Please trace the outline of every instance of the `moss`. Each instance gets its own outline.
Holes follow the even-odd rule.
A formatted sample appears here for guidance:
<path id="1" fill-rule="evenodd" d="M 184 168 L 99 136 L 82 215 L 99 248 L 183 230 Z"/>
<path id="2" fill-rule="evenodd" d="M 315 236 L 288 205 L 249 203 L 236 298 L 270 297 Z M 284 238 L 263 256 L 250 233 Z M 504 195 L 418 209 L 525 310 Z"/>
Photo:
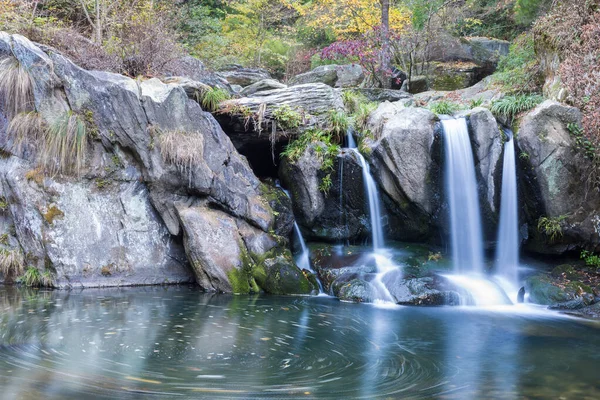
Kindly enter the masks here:
<path id="1" fill-rule="evenodd" d="M 567 264 L 563 264 L 558 266 L 553 269 L 551 275 L 556 278 L 564 277 L 568 279 L 572 279 L 577 275 L 574 268 L 571 265 Z"/>
<path id="2" fill-rule="evenodd" d="M 233 294 L 248 294 L 250 291 L 250 286 L 248 282 L 248 275 L 242 270 L 244 269 L 240 269 L 232 268 L 227 274 L 229 282 L 232 288 Z"/>
<path id="3" fill-rule="evenodd" d="M 98 189 L 102 189 L 110 185 L 110 180 L 108 179 L 103 179 L 99 178 L 97 179 L 96 180 L 96 186 Z"/>
<path id="4" fill-rule="evenodd" d="M 101 275 L 107 277 L 112 275 L 111 270 L 111 266 L 112 268 L 113 264 L 108 264 L 110 265 L 103 266 L 101 269 Z"/>
<path id="5" fill-rule="evenodd" d="M 55 219 L 64 217 L 64 213 L 57 207 L 55 205 L 51 205 L 47 210 L 46 212 L 42 214 L 42 215 L 48 224 L 52 225 Z"/>
<path id="6" fill-rule="evenodd" d="M 45 177 L 43 171 L 43 169 L 39 168 L 35 168 L 37 169 L 33 169 L 26 172 L 25 177 L 28 181 L 32 181 L 34 182 L 39 186 L 43 186 L 44 181 Z"/>
<path id="7" fill-rule="evenodd" d="M 9 204 L 6 198 L 4 197 L 0 197 L 0 212 L 5 212 L 8 210 L 9 206 Z"/>
<path id="8" fill-rule="evenodd" d="M 581 295 L 585 293 L 592 293 L 593 295 L 593 291 L 591 287 L 581 282 L 577 281 L 573 281 L 565 285 L 565 289 L 566 289 L 573 292 L 578 295 Z"/>

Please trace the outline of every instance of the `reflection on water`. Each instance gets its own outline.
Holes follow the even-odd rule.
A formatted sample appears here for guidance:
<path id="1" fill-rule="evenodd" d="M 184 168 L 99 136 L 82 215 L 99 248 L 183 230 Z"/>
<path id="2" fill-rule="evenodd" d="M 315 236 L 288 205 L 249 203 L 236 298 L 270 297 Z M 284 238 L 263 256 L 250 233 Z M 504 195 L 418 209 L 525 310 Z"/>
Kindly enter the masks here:
<path id="1" fill-rule="evenodd" d="M 0 288 L 0 385 L 3 399 L 120 398 L 419 398 L 465 399 L 538 397 L 543 398 L 600 398 L 597 364 L 600 360 L 600 325 L 549 314 L 533 313 L 524 308 L 510 307 L 511 312 L 457 307 L 427 308 L 404 307 L 380 308 L 369 305 L 345 304 L 331 298 L 208 295 L 189 287 L 162 287 L 49 292 L 24 291 L 11 288 Z"/>

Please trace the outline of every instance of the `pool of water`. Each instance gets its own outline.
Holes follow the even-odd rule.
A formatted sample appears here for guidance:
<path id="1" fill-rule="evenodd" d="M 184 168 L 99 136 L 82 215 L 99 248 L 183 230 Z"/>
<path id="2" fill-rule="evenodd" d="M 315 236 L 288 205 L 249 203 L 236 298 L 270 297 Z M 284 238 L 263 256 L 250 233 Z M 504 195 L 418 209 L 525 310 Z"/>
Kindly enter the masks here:
<path id="1" fill-rule="evenodd" d="M 89 289 L 81 291 L 37 291 L 0 287 L 0 386 L 3 399 L 43 399 L 83 398 L 87 399 L 204 398 L 397 399 L 490 399 L 537 398 L 600 399 L 600 324 L 567 317 L 530 306 L 509 306 L 497 308 L 454 307 L 423 308 L 350 304 L 327 297 L 238 296 L 205 294 L 193 287 L 153 287 L 117 289 Z"/>

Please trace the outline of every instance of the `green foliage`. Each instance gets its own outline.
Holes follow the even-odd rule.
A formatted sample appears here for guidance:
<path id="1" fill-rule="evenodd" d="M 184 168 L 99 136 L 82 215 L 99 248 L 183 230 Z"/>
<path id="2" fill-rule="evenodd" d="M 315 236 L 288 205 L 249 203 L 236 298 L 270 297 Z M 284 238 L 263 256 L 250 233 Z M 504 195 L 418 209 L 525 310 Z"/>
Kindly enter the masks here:
<path id="1" fill-rule="evenodd" d="M 438 115 L 451 115 L 458 111 L 462 109 L 461 105 L 453 102 L 447 101 L 439 101 L 428 104 L 428 107 L 430 111 Z"/>
<path id="2" fill-rule="evenodd" d="M 335 137 L 337 142 L 340 142 L 341 138 L 345 135 L 350 125 L 350 121 L 348 115 L 343 111 L 334 110 L 330 110 L 328 117 L 328 129 Z"/>
<path id="3" fill-rule="evenodd" d="M 509 54 L 500 58 L 497 69 L 493 76 L 493 83 L 501 87 L 502 90 L 508 93 L 531 92 L 539 91 L 543 82 L 543 76 L 540 69 L 536 55 L 533 35 L 529 33 L 521 35 L 511 44 Z"/>
<path id="4" fill-rule="evenodd" d="M 215 87 L 201 91 L 198 98 L 200 105 L 201 103 L 202 108 L 210 112 L 215 112 L 218 110 L 220 103 L 229 99 L 230 99 L 230 95 L 225 89 Z"/>
<path id="5" fill-rule="evenodd" d="M 549 238 L 551 242 L 555 241 L 559 236 L 562 237 L 563 235 L 562 226 L 562 222 L 567 216 L 560 216 L 558 217 L 541 217 L 538 221 L 537 227 L 539 232 L 544 234 Z"/>
<path id="6" fill-rule="evenodd" d="M 38 269 L 30 265 L 25 271 L 25 272 L 22 276 L 18 278 L 18 282 L 26 286 L 31 287 L 39 287 L 43 286 L 43 282 L 44 280 L 41 274 Z"/>
<path id="7" fill-rule="evenodd" d="M 357 110 L 354 114 L 354 128 L 359 134 L 367 131 L 368 120 L 372 112 L 378 107 L 378 103 L 369 102 L 367 103 L 360 103 Z"/>
<path id="8" fill-rule="evenodd" d="M 7 200 L 3 195 L 1 198 L 0 196 L 0 212 L 4 213 L 4 212 L 8 211 L 10 205 Z"/>
<path id="9" fill-rule="evenodd" d="M 483 104 L 484 100 L 480 97 L 480 98 L 470 100 L 469 107 L 471 109 L 479 107 Z"/>
<path id="10" fill-rule="evenodd" d="M 594 253 L 586 250 L 582 250 L 580 254 L 580 258 L 584 260 L 587 266 L 593 267 L 597 269 L 600 269 L 600 255 Z"/>
<path id="11" fill-rule="evenodd" d="M 344 104 L 346 108 L 350 114 L 355 114 L 359 110 L 360 106 L 366 104 L 370 103 L 368 99 L 361 93 L 356 91 L 351 90 L 347 90 L 342 93 L 342 97 Z"/>
<path id="12" fill-rule="evenodd" d="M 532 94 L 522 94 L 520 95 L 506 96 L 499 100 L 492 102 L 491 111 L 497 118 L 501 116 L 510 119 L 512 119 L 519 114 L 535 107 L 543 101 L 543 96 Z"/>
<path id="13" fill-rule="evenodd" d="M 294 129 L 299 127 L 302 121 L 302 116 L 299 112 L 294 110 L 287 104 L 283 104 L 272 112 L 272 116 L 278 127 L 285 131 Z"/>
<path id="14" fill-rule="evenodd" d="M 324 193 L 328 194 L 332 185 L 331 175 L 329 174 L 327 174 L 327 175 L 323 177 L 319 186 L 319 190 Z"/>
<path id="15" fill-rule="evenodd" d="M 539 16 L 542 10 L 546 8 L 545 6 L 549 5 L 552 0 L 516 0 L 515 5 L 515 19 L 518 23 L 525 24 L 529 24 L 533 21 Z"/>
<path id="16" fill-rule="evenodd" d="M 21 63 L 15 57 L 5 57 L 0 60 L 0 96 L 3 100 L 4 106 L 4 110 L 8 118 L 11 119 L 21 112 L 31 111 L 33 104 L 33 81 L 29 73 Z"/>
<path id="17" fill-rule="evenodd" d="M 592 160 L 596 160 L 598 149 L 594 143 L 590 139 L 586 137 L 583 129 L 577 124 L 570 123 L 566 126 L 571 135 L 575 140 L 575 145 L 577 150 L 582 151 L 586 157 Z"/>

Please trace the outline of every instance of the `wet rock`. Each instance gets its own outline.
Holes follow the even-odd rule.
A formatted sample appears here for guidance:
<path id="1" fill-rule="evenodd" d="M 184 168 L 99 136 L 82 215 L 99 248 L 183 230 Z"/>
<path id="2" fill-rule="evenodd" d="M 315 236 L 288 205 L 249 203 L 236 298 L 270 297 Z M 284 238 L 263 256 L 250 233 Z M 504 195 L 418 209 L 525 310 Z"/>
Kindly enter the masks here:
<path id="1" fill-rule="evenodd" d="M 524 299 L 526 291 L 525 292 L 525 287 L 521 287 L 519 290 L 517 297 L 517 301 L 520 305 L 520 303 L 524 303 Z"/>
<path id="2" fill-rule="evenodd" d="M 429 277 L 409 279 L 403 279 L 401 273 L 388 273 L 383 277 L 383 282 L 396 302 L 396 303 L 404 305 L 438 306 L 441 305 L 460 305 L 460 297 L 458 293 L 452 290 L 446 285 L 445 280 L 435 277 Z"/>
<path id="3" fill-rule="evenodd" d="M 581 297 L 590 305 L 593 300 L 593 293 L 590 287 L 578 281 L 564 281 L 552 278 L 551 276 L 544 274 L 539 274 L 528 278 L 525 282 L 525 289 L 529 296 L 529 301 L 537 304 L 550 305 L 557 307 Z"/>
<path id="4" fill-rule="evenodd" d="M 390 225 L 391 233 L 395 239 L 408 239 L 413 240 L 426 237 L 430 233 L 431 221 L 436 204 L 437 183 L 433 178 L 435 174 L 435 167 L 432 156 L 434 139 L 436 116 L 428 110 L 421 108 L 406 108 L 395 103 L 382 103 L 370 118 L 367 127 L 380 139 L 371 144 L 372 152 L 371 160 L 373 167 L 371 172 L 383 191 L 392 201 L 384 203 L 388 212 L 396 218 Z"/>
<path id="5" fill-rule="evenodd" d="M 351 280 L 348 282 L 336 282 L 333 286 L 333 294 L 341 300 L 343 301 L 358 302 L 373 302 L 376 298 L 377 292 L 374 286 L 370 283 L 364 280 L 356 278 Z"/>
<path id="6" fill-rule="evenodd" d="M 265 266 L 267 273 L 267 277 L 264 286 L 265 291 L 274 294 L 309 294 L 314 292 L 318 292 L 318 286 L 314 285 L 315 279 L 308 272 L 302 271 L 291 262 L 291 258 L 288 254 L 288 257 L 281 256 L 265 261 Z"/>
<path id="7" fill-rule="evenodd" d="M 353 90 L 362 94 L 370 101 L 377 102 L 383 102 L 387 101 L 391 102 L 395 102 L 403 100 L 408 100 L 412 98 L 410 94 L 404 91 L 398 90 L 389 89 L 371 88 L 361 88 L 357 89 L 353 89 Z"/>

